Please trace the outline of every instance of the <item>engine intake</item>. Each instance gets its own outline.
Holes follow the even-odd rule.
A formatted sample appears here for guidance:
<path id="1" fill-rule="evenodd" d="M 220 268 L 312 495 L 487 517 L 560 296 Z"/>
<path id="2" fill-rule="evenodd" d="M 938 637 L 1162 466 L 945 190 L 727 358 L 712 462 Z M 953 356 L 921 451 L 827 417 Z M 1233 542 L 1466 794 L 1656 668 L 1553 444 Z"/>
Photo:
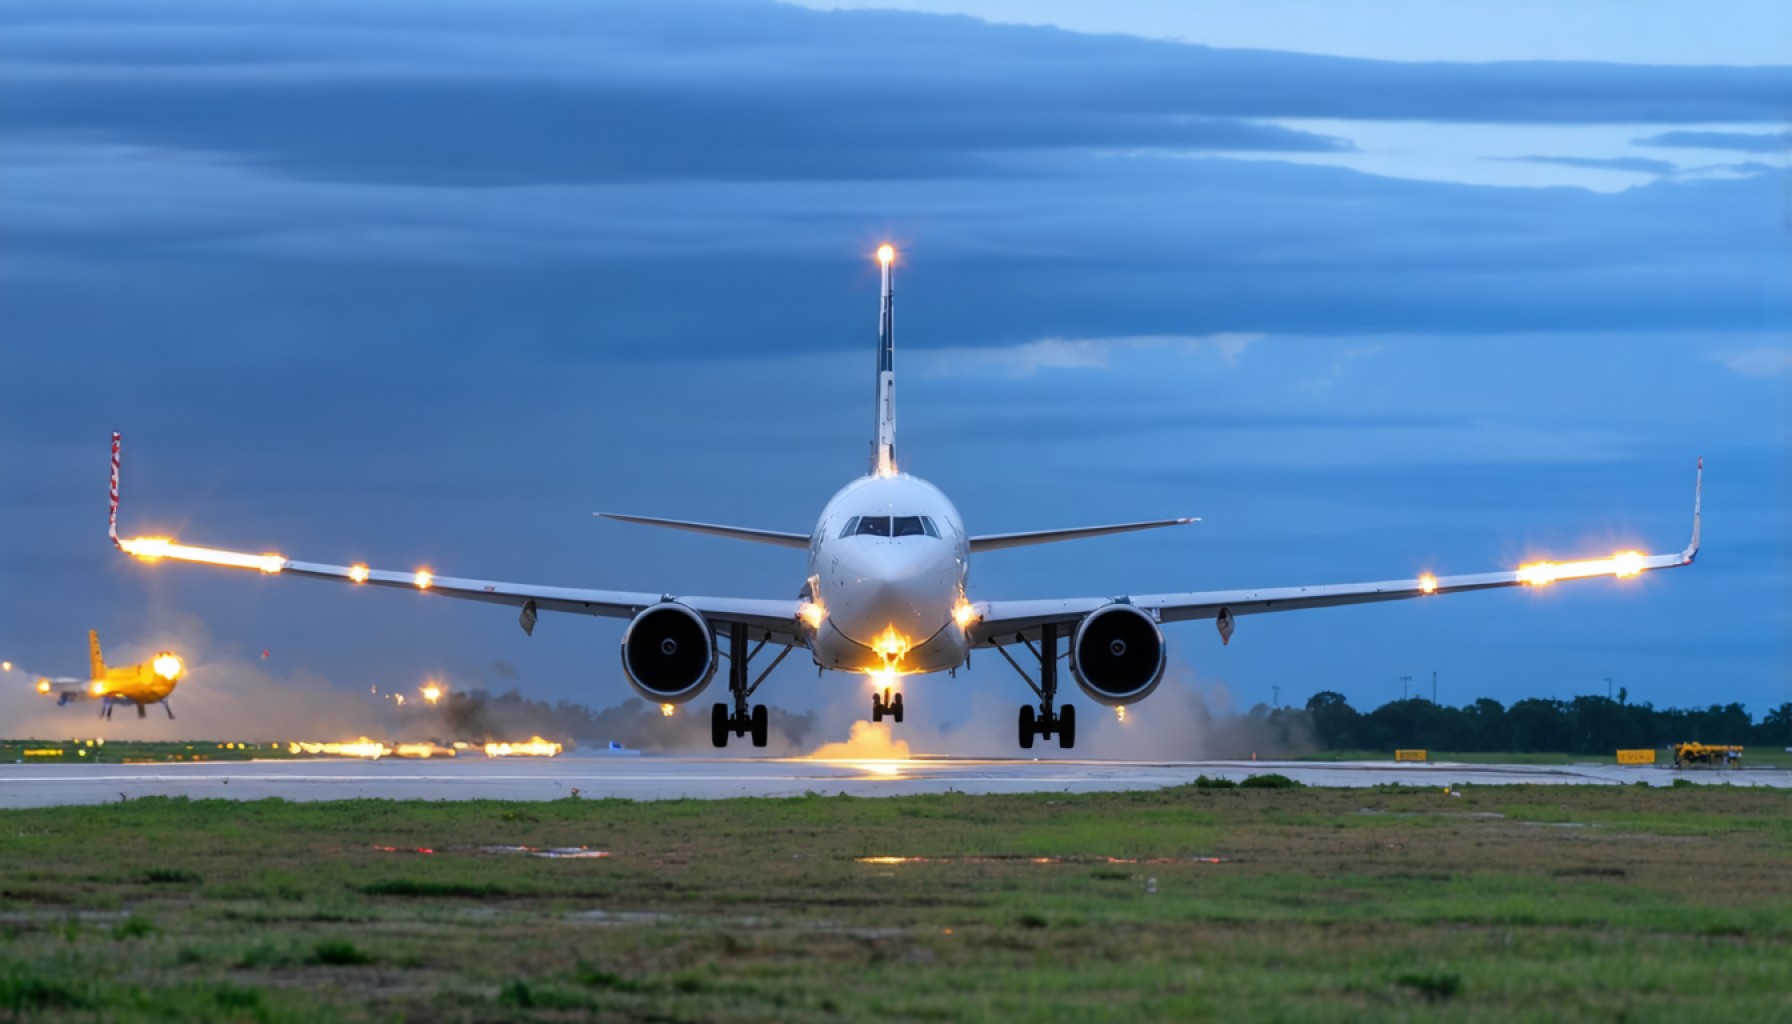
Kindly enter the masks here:
<path id="1" fill-rule="evenodd" d="M 1077 682 L 1086 695 L 1097 702 L 1110 706 L 1127 705 L 1143 699 L 1155 689 L 1163 677 L 1166 663 L 1166 651 L 1161 629 L 1145 612 L 1131 605 L 1115 603 L 1100 608 L 1086 616 L 1078 626 L 1072 638 L 1070 662 Z"/>
<path id="2" fill-rule="evenodd" d="M 667 602 L 645 609 L 631 621 L 622 638 L 621 654 L 624 671 L 631 685 L 644 697 L 656 703 L 681 704 L 697 696 L 710 680 L 716 670 L 716 659 L 710 626 L 700 614 L 681 604 Z"/>

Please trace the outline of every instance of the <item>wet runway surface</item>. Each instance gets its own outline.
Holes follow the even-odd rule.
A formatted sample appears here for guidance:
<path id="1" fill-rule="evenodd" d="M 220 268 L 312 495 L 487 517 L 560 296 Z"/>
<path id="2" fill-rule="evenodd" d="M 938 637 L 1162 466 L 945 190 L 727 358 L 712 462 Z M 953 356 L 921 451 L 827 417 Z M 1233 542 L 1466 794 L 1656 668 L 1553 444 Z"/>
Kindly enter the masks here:
<path id="1" fill-rule="evenodd" d="M 1077 792 L 1158 788 L 1188 783 L 1201 775 L 1239 780 L 1254 774 L 1279 773 L 1314 786 L 1554 784 L 1669 784 L 1678 777 L 1701 783 L 1792 787 L 1792 771 L 1763 769 L 1679 771 L 1658 767 L 1621 767 L 1607 764 L 1539 765 L 1396 764 L 1389 762 L 1117 762 L 1113 761 L 925 759 L 901 761 L 834 761 L 647 756 L 631 758 L 575 755 L 543 760 L 467 758 L 447 760 L 310 760 L 114 765 L 0 764 L 0 808 L 102 803 L 153 795 L 196 798 L 322 800 L 362 798 L 549 800 L 571 796 L 643 800 L 753 796 L 789 797 L 808 793 L 883 796 L 954 791 L 970 793 Z"/>

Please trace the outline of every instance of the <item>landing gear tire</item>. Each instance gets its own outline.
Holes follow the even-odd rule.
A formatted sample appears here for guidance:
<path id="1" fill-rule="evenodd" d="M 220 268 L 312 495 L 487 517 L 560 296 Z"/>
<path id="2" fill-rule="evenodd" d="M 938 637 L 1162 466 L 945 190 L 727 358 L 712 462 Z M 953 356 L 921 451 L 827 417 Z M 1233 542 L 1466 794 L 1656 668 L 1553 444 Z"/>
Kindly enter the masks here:
<path id="1" fill-rule="evenodd" d="M 753 747 L 764 748 L 768 745 L 769 718 L 767 706 L 760 704 L 753 707 L 751 717 L 751 736 Z"/>
<path id="2" fill-rule="evenodd" d="M 882 721 L 885 711 L 884 703 L 880 694 L 873 693 L 871 700 L 872 702 L 871 721 L 875 723 Z"/>
<path id="3" fill-rule="evenodd" d="M 1019 726 L 1018 737 L 1020 747 L 1024 749 L 1032 749 L 1036 732 L 1036 717 L 1034 709 L 1029 705 L 1021 707 L 1019 714 Z"/>
<path id="4" fill-rule="evenodd" d="M 889 709 L 894 721 L 898 724 L 903 723 L 904 711 L 903 694 L 897 693 L 894 697 L 893 701 Z"/>
<path id="5" fill-rule="evenodd" d="M 1060 706 L 1057 720 L 1058 724 L 1058 735 L 1060 748 L 1066 750 L 1074 748 L 1076 733 L 1076 710 L 1074 705 L 1066 704 Z"/>
<path id="6" fill-rule="evenodd" d="M 732 724 L 728 706 L 723 703 L 715 703 L 712 708 L 712 745 L 717 748 L 726 748 L 728 740 L 728 735 Z"/>

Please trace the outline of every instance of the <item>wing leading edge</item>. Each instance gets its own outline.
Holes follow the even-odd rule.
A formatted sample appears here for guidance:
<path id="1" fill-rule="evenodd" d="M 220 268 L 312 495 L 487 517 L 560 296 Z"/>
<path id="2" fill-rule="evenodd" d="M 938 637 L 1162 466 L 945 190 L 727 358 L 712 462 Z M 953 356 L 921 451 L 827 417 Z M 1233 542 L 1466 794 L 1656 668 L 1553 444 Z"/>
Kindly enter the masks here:
<path id="1" fill-rule="evenodd" d="M 1510 570 L 1442 577 L 1425 574 L 1412 578 L 1375 582 L 1108 597 L 982 602 L 973 606 L 982 618 L 974 630 L 978 646 L 994 646 L 1032 638 L 1042 625 L 1073 623 L 1102 606 L 1119 600 L 1149 611 L 1160 622 L 1199 620 L 1259 613 L 1389 601 L 1514 586 L 1541 586 L 1577 579 L 1631 576 L 1693 564 L 1700 546 L 1702 458 L 1696 475 L 1692 535 L 1688 546 L 1679 553 L 1648 555 L 1628 551 L 1605 558 L 1565 562 L 1538 562 Z"/>

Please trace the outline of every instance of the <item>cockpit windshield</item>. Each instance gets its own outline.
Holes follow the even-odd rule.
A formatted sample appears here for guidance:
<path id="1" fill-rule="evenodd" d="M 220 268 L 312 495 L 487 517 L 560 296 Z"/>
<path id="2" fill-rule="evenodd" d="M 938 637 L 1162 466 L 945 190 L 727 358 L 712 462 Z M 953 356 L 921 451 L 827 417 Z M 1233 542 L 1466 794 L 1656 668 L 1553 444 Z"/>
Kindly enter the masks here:
<path id="1" fill-rule="evenodd" d="M 899 538 L 913 536 L 925 536 L 939 538 L 941 534 L 931 517 L 923 516 L 860 516 L 849 518 L 839 536 L 867 536 Z"/>

